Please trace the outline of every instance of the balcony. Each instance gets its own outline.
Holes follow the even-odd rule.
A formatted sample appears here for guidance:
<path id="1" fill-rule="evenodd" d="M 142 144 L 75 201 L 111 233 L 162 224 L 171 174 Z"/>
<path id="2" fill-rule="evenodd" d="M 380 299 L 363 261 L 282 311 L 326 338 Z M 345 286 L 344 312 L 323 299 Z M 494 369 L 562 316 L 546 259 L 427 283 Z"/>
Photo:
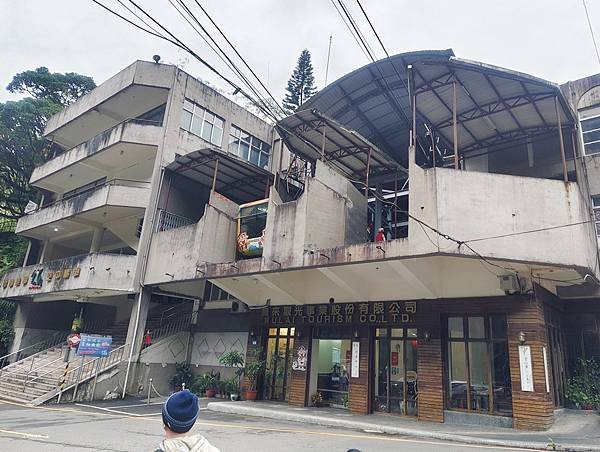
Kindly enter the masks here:
<path id="1" fill-rule="evenodd" d="M 32 298 L 36 301 L 62 300 L 66 299 L 73 300 L 117 295 L 133 292 L 133 279 L 136 267 L 137 256 L 102 253 L 96 253 L 75 256 L 11 270 L 4 275 L 0 284 L 0 298 Z"/>
<path id="2" fill-rule="evenodd" d="M 66 149 L 70 149 L 83 142 L 127 119 L 136 117 L 165 103 L 172 83 L 176 68 L 172 66 L 141 61 L 136 61 L 75 102 L 48 120 L 44 134 L 49 139 Z"/>
<path id="3" fill-rule="evenodd" d="M 120 169 L 153 164 L 156 150 L 162 133 L 162 127 L 159 122 L 137 119 L 128 119 L 63 153 L 42 165 L 35 168 L 30 179 L 31 185 L 53 192 L 62 192 L 71 190 L 108 175 Z"/>
<path id="4" fill-rule="evenodd" d="M 82 231 L 91 227 L 101 227 L 116 221 L 129 217 L 143 214 L 149 200 L 150 188 L 149 182 L 114 179 L 99 186 L 67 199 L 60 200 L 24 216 L 19 219 L 15 232 L 35 239 L 44 240 L 54 237 L 58 234 L 62 236 Z"/>

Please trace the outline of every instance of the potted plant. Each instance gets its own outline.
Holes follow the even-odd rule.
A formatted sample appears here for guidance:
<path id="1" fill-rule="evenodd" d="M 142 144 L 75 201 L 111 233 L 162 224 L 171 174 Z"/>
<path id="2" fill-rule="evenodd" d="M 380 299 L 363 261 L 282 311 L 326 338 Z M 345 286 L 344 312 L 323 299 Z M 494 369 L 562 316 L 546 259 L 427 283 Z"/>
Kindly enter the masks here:
<path id="1" fill-rule="evenodd" d="M 177 363 L 175 373 L 169 382 L 174 392 L 179 391 L 183 389 L 183 385 L 188 388 L 192 385 L 194 377 L 192 373 L 190 363 Z"/>
<path id="2" fill-rule="evenodd" d="M 239 395 L 240 379 L 244 372 L 244 355 L 238 351 L 232 350 L 225 353 L 219 358 L 219 362 L 223 365 L 234 369 L 234 374 L 235 376 L 225 381 L 225 392 L 229 393 L 232 401 L 239 399 Z"/>
<path id="3" fill-rule="evenodd" d="M 322 393 L 318 391 L 311 395 L 311 402 L 312 406 L 316 407 L 320 407 L 323 406 L 323 402 Z"/>
<path id="4" fill-rule="evenodd" d="M 248 364 L 247 364 L 244 370 L 245 375 L 248 379 L 250 386 L 245 392 L 244 397 L 246 400 L 250 400 L 254 401 L 257 397 L 257 390 L 258 380 L 261 374 L 265 371 L 266 367 L 266 360 L 259 360 Z"/>

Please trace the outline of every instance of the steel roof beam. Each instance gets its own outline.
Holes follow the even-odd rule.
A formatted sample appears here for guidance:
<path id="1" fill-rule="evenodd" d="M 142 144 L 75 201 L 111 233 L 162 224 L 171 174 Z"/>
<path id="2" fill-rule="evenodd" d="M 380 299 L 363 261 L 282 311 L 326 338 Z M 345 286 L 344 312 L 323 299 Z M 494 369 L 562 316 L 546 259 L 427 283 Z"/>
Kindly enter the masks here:
<path id="1" fill-rule="evenodd" d="M 511 111 L 511 107 L 508 105 L 500 94 L 496 87 L 492 82 L 487 74 L 484 73 L 483 76 L 492 89 L 493 91 L 500 101 L 505 108 L 506 111 L 508 112 L 515 124 L 519 129 L 523 129 L 522 125 L 515 116 L 513 112 Z"/>

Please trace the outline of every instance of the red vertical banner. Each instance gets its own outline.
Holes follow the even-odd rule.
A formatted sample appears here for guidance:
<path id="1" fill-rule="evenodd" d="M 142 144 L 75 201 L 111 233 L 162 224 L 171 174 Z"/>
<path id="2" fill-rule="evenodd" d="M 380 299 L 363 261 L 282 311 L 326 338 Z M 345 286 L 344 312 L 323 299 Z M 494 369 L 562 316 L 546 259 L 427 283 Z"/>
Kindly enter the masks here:
<path id="1" fill-rule="evenodd" d="M 392 352 L 391 355 L 391 366 L 398 366 L 399 360 L 398 352 Z"/>

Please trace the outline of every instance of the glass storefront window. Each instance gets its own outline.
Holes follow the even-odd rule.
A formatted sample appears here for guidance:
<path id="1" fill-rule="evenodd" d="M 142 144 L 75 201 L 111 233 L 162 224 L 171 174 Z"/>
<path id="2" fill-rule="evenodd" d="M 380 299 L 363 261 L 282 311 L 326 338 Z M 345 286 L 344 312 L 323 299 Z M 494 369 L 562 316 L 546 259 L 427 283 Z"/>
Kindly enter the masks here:
<path id="1" fill-rule="evenodd" d="M 263 397 L 266 399 L 279 400 L 287 400 L 289 393 L 289 384 L 292 367 L 291 362 L 293 358 L 294 334 L 293 328 L 269 328 L 269 335 L 267 343 L 267 349 L 266 358 L 267 364 L 263 389 L 264 391 Z"/>
<path id="2" fill-rule="evenodd" d="M 351 363 L 351 340 L 337 339 L 318 339 L 318 360 L 317 391 L 321 393 L 324 403 L 337 408 L 346 408 L 348 399 L 349 371 Z"/>
<path id="3" fill-rule="evenodd" d="M 456 316 L 447 318 L 447 339 L 446 355 L 448 379 L 446 383 L 448 408 L 506 415 L 512 414 L 512 397 L 508 350 L 506 317 L 502 315 Z"/>

